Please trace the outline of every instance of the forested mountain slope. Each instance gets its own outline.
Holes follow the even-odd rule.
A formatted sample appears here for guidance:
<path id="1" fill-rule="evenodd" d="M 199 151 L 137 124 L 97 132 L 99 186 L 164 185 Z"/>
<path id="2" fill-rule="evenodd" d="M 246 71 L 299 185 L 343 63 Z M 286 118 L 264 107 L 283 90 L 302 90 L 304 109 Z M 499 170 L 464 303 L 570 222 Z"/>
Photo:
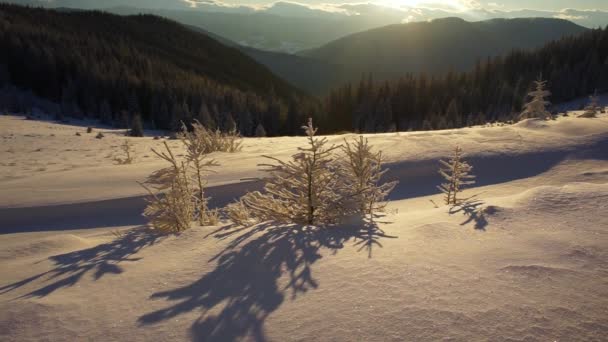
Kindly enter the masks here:
<path id="1" fill-rule="evenodd" d="M 116 122 L 128 122 L 133 115 L 140 115 L 160 128 L 173 128 L 182 120 L 198 118 L 210 126 L 224 125 L 226 121 L 236 121 L 244 134 L 251 134 L 257 123 L 263 123 L 270 134 L 291 133 L 286 121 L 290 115 L 295 123 L 294 112 L 288 113 L 289 108 L 306 108 L 304 102 L 311 100 L 301 92 L 273 74 L 269 70 L 235 48 L 226 46 L 203 34 L 195 32 L 173 21 L 149 15 L 130 16 L 126 17 L 97 12 L 44 10 L 3 4 L 0 8 L 0 63 L 0 83 L 8 83 L 23 89 L 32 90 L 35 94 L 61 103 L 64 115 L 86 115 Z"/>

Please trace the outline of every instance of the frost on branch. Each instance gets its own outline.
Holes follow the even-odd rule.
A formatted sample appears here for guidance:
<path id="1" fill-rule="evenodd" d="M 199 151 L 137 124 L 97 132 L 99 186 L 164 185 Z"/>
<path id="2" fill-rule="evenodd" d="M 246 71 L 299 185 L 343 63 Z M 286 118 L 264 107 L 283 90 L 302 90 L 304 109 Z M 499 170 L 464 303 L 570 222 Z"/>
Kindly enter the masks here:
<path id="1" fill-rule="evenodd" d="M 299 152 L 293 156 L 290 161 L 285 162 L 273 157 L 265 156 L 275 162 L 274 164 L 262 164 L 261 166 L 268 167 L 269 176 L 263 179 L 266 183 L 263 192 L 254 192 L 243 198 L 244 203 L 259 221 L 265 221 L 269 220 L 286 223 L 295 223 L 312 225 L 337 222 L 342 215 L 342 197 L 339 192 L 340 186 L 340 178 L 336 171 L 333 156 L 333 152 L 338 146 L 327 146 L 327 139 L 315 137 L 317 129 L 313 127 L 312 119 L 309 119 L 307 126 L 303 127 L 308 139 L 308 146 L 304 148 L 299 148 Z"/>
<path id="2" fill-rule="evenodd" d="M 190 185 L 186 164 L 178 162 L 166 142 L 164 142 L 166 151 L 161 152 L 151 149 L 158 157 L 168 162 L 171 166 L 155 171 L 149 176 L 144 183 L 139 184 L 149 192 L 150 196 L 147 200 L 148 204 L 144 211 L 144 216 L 150 219 L 150 223 L 154 228 L 166 233 L 171 233 L 183 231 L 189 228 L 195 212 L 195 194 Z"/>
<path id="3" fill-rule="evenodd" d="M 544 99 L 552 94 L 551 92 L 545 89 L 547 81 L 543 80 L 540 76 L 538 80 L 534 81 L 535 86 L 535 90 L 527 94 L 532 98 L 529 102 L 524 105 L 524 109 L 520 116 L 520 119 L 539 118 L 548 120 L 551 119 L 551 114 L 546 110 L 546 106 L 550 104 L 550 102 Z"/>
<path id="4" fill-rule="evenodd" d="M 234 224 L 245 227 L 254 225 L 258 223 L 256 219 L 253 215 L 250 209 L 246 206 L 244 202 L 247 197 L 252 195 L 247 193 L 244 197 L 237 201 L 227 205 L 223 210 L 226 217 L 231 220 Z"/>
<path id="5" fill-rule="evenodd" d="M 361 136 L 350 144 L 346 139 L 342 149 L 345 154 L 344 166 L 342 171 L 345 173 L 344 183 L 344 188 L 348 193 L 348 203 L 352 203 L 355 211 L 364 215 L 368 214 L 373 216 L 374 211 L 381 211 L 385 208 L 385 204 L 381 204 L 398 183 L 397 181 L 381 184 L 380 179 L 389 169 L 382 170 L 383 156 L 381 151 L 373 152 L 370 145 L 368 144 L 368 140 Z"/>
<path id="6" fill-rule="evenodd" d="M 463 160 L 463 150 L 457 145 L 449 161 L 439 160 L 442 166 L 439 171 L 440 175 L 447 181 L 443 183 L 437 188 L 444 193 L 445 197 L 444 201 L 446 205 L 454 204 L 458 204 L 458 200 L 457 196 L 464 186 L 475 184 L 475 176 L 471 174 L 472 166 Z"/>

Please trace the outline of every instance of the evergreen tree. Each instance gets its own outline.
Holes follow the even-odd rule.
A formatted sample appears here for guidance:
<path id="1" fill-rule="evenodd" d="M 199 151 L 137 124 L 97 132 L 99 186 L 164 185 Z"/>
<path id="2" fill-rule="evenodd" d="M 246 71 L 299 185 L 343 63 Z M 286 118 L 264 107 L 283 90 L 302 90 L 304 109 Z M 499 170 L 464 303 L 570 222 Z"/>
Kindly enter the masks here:
<path id="1" fill-rule="evenodd" d="M 350 144 L 346 139 L 342 149 L 346 156 L 344 160 L 344 165 L 341 169 L 345 171 L 343 188 L 347 195 L 347 203 L 353 203 L 356 211 L 363 214 L 369 214 L 373 220 L 374 212 L 383 210 L 385 205 L 379 205 L 388 195 L 394 188 L 398 182 L 392 182 L 380 184 L 380 179 L 389 169 L 382 170 L 383 158 L 381 151 L 377 152 L 373 152 L 370 145 L 368 144 L 368 140 L 361 136 Z"/>
<path id="2" fill-rule="evenodd" d="M 208 173 L 212 171 L 211 169 L 220 165 L 213 159 L 209 159 L 208 155 L 210 151 L 207 137 L 208 131 L 198 122 L 194 122 L 192 132 L 189 132 L 185 125 L 182 126 L 182 130 L 180 137 L 186 148 L 186 159 L 191 170 L 195 186 L 195 193 L 194 197 L 197 217 L 200 225 L 214 225 L 216 222 L 214 213 L 209 209 L 208 204 L 209 199 L 205 195 L 205 188 L 207 184 L 206 177 Z"/>
<path id="3" fill-rule="evenodd" d="M 546 106 L 551 103 L 544 99 L 552 94 L 550 91 L 546 90 L 546 85 L 547 81 L 543 80 L 541 75 L 534 83 L 536 89 L 528 93 L 528 96 L 532 98 L 530 102 L 529 102 L 524 105 L 524 109 L 520 116 L 520 119 L 535 118 L 539 118 L 548 120 L 551 119 L 551 114 L 546 110 Z"/>
<path id="4" fill-rule="evenodd" d="M 327 139 L 314 136 L 318 130 L 314 127 L 310 118 L 307 125 L 303 127 L 308 138 L 308 148 L 299 148 L 299 152 L 293 156 L 291 161 L 285 162 L 273 157 L 264 156 L 277 164 L 263 164 L 268 168 L 269 176 L 265 178 L 264 192 L 254 192 L 244 198 L 244 203 L 260 221 L 270 220 L 286 223 L 297 223 L 311 225 L 336 222 L 341 216 L 341 196 L 337 191 L 340 187 L 340 178 L 333 166 L 332 152 L 339 147 L 335 146 L 327 146 Z"/>
<path id="5" fill-rule="evenodd" d="M 262 124 L 260 123 L 259 123 L 256 128 L 255 135 L 257 137 L 266 137 L 266 132 Z"/>
<path id="6" fill-rule="evenodd" d="M 595 90 L 594 94 L 589 97 L 590 100 L 588 105 L 585 108 L 585 110 L 583 114 L 579 115 L 579 117 L 586 118 L 595 118 L 597 115 L 597 113 L 600 109 L 599 101 L 599 97 L 597 94 L 597 90 Z"/>
<path id="7" fill-rule="evenodd" d="M 131 121 L 130 128 L 128 135 L 134 137 L 143 137 L 144 135 L 143 123 L 142 122 L 141 117 L 139 113 L 135 113 Z"/>
<path id="8" fill-rule="evenodd" d="M 150 222 L 153 227 L 165 233 L 171 233 L 180 232 L 190 228 L 191 222 L 194 219 L 195 207 L 193 199 L 194 192 L 190 184 L 186 164 L 178 161 L 166 142 L 164 142 L 165 152 L 159 152 L 153 149 L 152 152 L 159 158 L 168 162 L 171 166 L 155 171 L 149 176 L 144 183 L 139 184 L 147 190 L 150 196 L 147 200 L 148 204 L 144 211 L 144 216 L 150 219 Z"/>
<path id="9" fill-rule="evenodd" d="M 461 191 L 464 186 L 470 185 L 475 183 L 475 176 L 471 175 L 472 167 L 467 162 L 463 160 L 463 150 L 457 145 L 449 161 L 440 160 L 441 167 L 439 173 L 447 182 L 442 184 L 437 188 L 446 195 L 444 199 L 446 205 L 454 204 L 458 204 L 457 194 Z"/>

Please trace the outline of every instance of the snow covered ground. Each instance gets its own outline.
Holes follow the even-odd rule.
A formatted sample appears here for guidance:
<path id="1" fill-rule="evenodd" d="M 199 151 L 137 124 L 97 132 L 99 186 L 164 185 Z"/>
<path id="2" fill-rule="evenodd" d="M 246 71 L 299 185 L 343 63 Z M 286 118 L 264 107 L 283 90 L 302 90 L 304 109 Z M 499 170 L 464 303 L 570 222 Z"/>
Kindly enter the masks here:
<path id="1" fill-rule="evenodd" d="M 608 115 L 586 120 L 571 114 L 551 122 L 528 120 L 509 126 L 478 127 L 453 130 L 368 135 L 371 144 L 385 152 L 391 170 L 387 177 L 401 182 L 391 196 L 388 213 L 373 223 L 360 221 L 323 229 L 268 225 L 245 230 L 228 225 L 194 228 L 176 237 L 147 235 L 141 215 L 144 191 L 135 183 L 162 165 L 149 151 L 163 142 L 149 138 L 127 138 L 118 130 L 96 128 L 90 135 L 82 126 L 29 120 L 11 115 L 0 117 L 0 341 L 166 341 L 170 340 L 225 341 L 238 340 L 269 341 L 605 341 L 608 331 Z M 240 179 L 261 175 L 256 166 L 264 153 L 286 159 L 305 141 L 302 137 L 245 139 L 242 153 L 214 155 L 223 166 L 210 178 L 212 205 L 222 205 L 261 185 Z M 462 207 L 443 207 L 438 190 L 437 159 L 447 157 L 456 144 L 463 146 L 479 183 L 463 195 L 474 198 Z M 138 152 L 135 164 L 119 166 L 113 161 L 123 140 L 130 139 Z M 335 144 L 350 136 L 330 136 Z M 94 137 L 100 130 L 106 135 L 102 140 Z M 169 144 L 178 148 L 180 143 L 172 139 Z"/>

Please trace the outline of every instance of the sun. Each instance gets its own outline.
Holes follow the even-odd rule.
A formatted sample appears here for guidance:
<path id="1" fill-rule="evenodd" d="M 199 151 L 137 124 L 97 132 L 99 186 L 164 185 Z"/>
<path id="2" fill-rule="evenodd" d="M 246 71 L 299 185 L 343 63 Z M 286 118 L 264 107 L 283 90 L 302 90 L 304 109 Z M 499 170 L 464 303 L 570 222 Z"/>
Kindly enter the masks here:
<path id="1" fill-rule="evenodd" d="M 416 7 L 420 6 L 422 7 L 426 7 L 426 5 L 431 8 L 437 8 L 461 11 L 465 10 L 471 7 L 472 1 L 462 0 L 381 0 L 377 2 L 377 3 L 387 7 L 398 8 Z"/>

